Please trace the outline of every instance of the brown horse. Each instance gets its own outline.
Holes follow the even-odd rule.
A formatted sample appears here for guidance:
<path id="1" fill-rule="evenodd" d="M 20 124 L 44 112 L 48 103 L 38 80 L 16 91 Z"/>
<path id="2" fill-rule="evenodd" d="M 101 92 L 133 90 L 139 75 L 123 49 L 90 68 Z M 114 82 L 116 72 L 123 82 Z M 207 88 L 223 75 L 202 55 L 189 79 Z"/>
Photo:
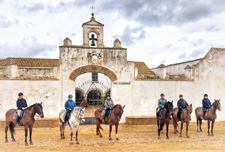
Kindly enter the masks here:
<path id="1" fill-rule="evenodd" d="M 208 122 L 208 134 L 210 137 L 210 131 L 209 133 L 210 127 L 210 121 L 212 121 L 211 132 L 212 137 L 213 135 L 213 131 L 214 123 L 217 117 L 216 112 L 217 108 L 220 112 L 221 111 L 220 100 L 214 100 L 214 102 L 211 106 L 208 111 L 204 116 L 202 119 L 202 107 L 199 107 L 195 109 L 195 112 L 197 124 L 197 132 L 199 132 L 198 126 L 198 122 L 200 123 L 199 128 L 200 126 L 200 131 L 202 131 L 201 127 L 202 121 L 203 120 L 207 120 Z"/>
<path id="2" fill-rule="evenodd" d="M 173 101 L 171 102 L 167 101 L 169 102 L 166 102 L 164 106 L 160 111 L 160 115 L 158 119 L 157 118 L 158 133 L 158 137 L 160 140 L 160 132 L 163 128 L 164 123 L 166 123 L 166 133 L 167 139 L 169 139 L 168 132 L 169 127 L 170 115 L 171 113 L 173 116 Z"/>
<path id="3" fill-rule="evenodd" d="M 111 136 L 112 126 L 115 125 L 116 135 L 116 140 L 119 140 L 118 134 L 118 130 L 119 122 L 121 118 L 124 111 L 125 105 L 123 107 L 119 104 L 113 106 L 112 111 L 110 115 L 110 118 L 106 117 L 105 118 L 105 123 L 108 124 L 109 124 L 109 140 L 112 140 Z M 100 108 L 95 111 L 96 125 L 96 133 L 98 136 L 99 134 L 101 138 L 102 136 L 102 135 L 100 131 L 101 128 L 103 131 L 103 127 L 102 129 L 100 122 L 101 124 L 103 117 L 102 119 L 101 113 L 103 110 L 103 108 Z"/>
<path id="4" fill-rule="evenodd" d="M 189 138 L 188 131 L 189 121 L 190 123 L 191 118 L 192 108 L 192 104 L 191 104 L 186 107 L 188 108 L 183 109 L 183 111 L 180 116 L 181 125 L 180 130 L 180 137 L 182 137 L 183 122 L 184 123 L 186 123 L 186 137 Z M 177 113 L 178 109 L 177 107 L 173 109 L 173 118 L 174 134 L 176 134 L 178 132 L 177 127 L 178 129 L 178 124 Z"/>
<path id="5" fill-rule="evenodd" d="M 24 125 L 25 133 L 25 143 L 26 147 L 28 145 L 27 141 L 28 129 L 29 128 L 30 139 L 30 143 L 32 146 L 32 131 L 33 125 L 35 121 L 34 117 L 37 112 L 39 114 L 41 118 L 44 118 L 44 116 L 42 104 L 36 103 L 29 107 L 24 110 L 25 112 L 24 118 L 21 119 L 22 124 Z M 16 119 L 13 119 L 13 116 L 16 111 L 16 109 L 11 109 L 7 111 L 5 116 L 6 118 L 5 138 L 5 142 L 8 142 L 7 134 L 8 128 L 10 128 L 11 136 L 13 142 L 15 142 L 14 134 L 15 132 L 14 127 L 15 129 L 16 123 Z"/>

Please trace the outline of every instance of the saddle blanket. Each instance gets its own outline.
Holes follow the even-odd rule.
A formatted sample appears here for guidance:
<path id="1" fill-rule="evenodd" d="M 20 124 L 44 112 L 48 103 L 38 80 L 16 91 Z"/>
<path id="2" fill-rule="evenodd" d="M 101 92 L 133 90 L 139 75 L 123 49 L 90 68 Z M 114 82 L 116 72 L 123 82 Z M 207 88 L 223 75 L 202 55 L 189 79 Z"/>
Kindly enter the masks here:
<path id="1" fill-rule="evenodd" d="M 15 111 L 13 115 L 13 119 L 16 120 L 17 120 L 18 116 L 17 111 Z M 23 111 L 22 113 L 22 117 L 23 119 L 25 115 L 25 111 Z"/>

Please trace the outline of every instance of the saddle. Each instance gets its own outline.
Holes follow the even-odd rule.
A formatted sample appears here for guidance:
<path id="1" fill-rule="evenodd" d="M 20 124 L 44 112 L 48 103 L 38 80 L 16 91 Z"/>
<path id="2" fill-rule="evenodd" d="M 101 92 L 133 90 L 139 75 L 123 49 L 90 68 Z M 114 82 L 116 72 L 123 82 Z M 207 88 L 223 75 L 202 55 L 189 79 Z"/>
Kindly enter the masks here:
<path id="1" fill-rule="evenodd" d="M 202 115 L 202 113 L 205 112 L 205 115 L 208 111 L 208 109 L 204 109 L 206 110 L 204 111 L 203 112 L 203 108 L 201 108 L 199 114 Z"/>
<path id="2" fill-rule="evenodd" d="M 13 115 L 13 119 L 16 120 L 17 120 L 18 117 L 20 117 L 17 112 L 16 110 Z M 24 118 L 25 115 L 25 111 L 22 111 L 22 115 L 21 113 L 22 116 L 21 119 Z"/>
<path id="3" fill-rule="evenodd" d="M 106 116 L 109 120 L 112 110 L 113 109 L 111 109 L 107 111 L 105 115 L 105 118 Z"/>

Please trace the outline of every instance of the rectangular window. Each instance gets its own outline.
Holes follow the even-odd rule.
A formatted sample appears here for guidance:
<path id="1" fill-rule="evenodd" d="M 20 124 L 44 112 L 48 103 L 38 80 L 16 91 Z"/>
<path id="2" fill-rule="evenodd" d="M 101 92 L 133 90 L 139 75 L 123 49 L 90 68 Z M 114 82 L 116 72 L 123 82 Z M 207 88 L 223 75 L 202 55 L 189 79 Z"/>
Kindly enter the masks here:
<path id="1" fill-rule="evenodd" d="M 92 75 L 92 81 L 96 81 L 94 82 L 98 81 L 98 73 L 93 72 Z"/>

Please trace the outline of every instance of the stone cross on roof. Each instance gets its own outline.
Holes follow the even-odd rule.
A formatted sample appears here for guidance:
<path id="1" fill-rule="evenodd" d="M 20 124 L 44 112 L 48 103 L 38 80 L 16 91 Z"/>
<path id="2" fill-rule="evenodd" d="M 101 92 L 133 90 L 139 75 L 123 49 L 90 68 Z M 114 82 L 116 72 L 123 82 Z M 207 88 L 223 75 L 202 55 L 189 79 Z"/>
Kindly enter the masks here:
<path id="1" fill-rule="evenodd" d="M 89 8 L 92 9 L 92 14 L 93 12 L 93 11 L 95 8 L 93 5 Z"/>

